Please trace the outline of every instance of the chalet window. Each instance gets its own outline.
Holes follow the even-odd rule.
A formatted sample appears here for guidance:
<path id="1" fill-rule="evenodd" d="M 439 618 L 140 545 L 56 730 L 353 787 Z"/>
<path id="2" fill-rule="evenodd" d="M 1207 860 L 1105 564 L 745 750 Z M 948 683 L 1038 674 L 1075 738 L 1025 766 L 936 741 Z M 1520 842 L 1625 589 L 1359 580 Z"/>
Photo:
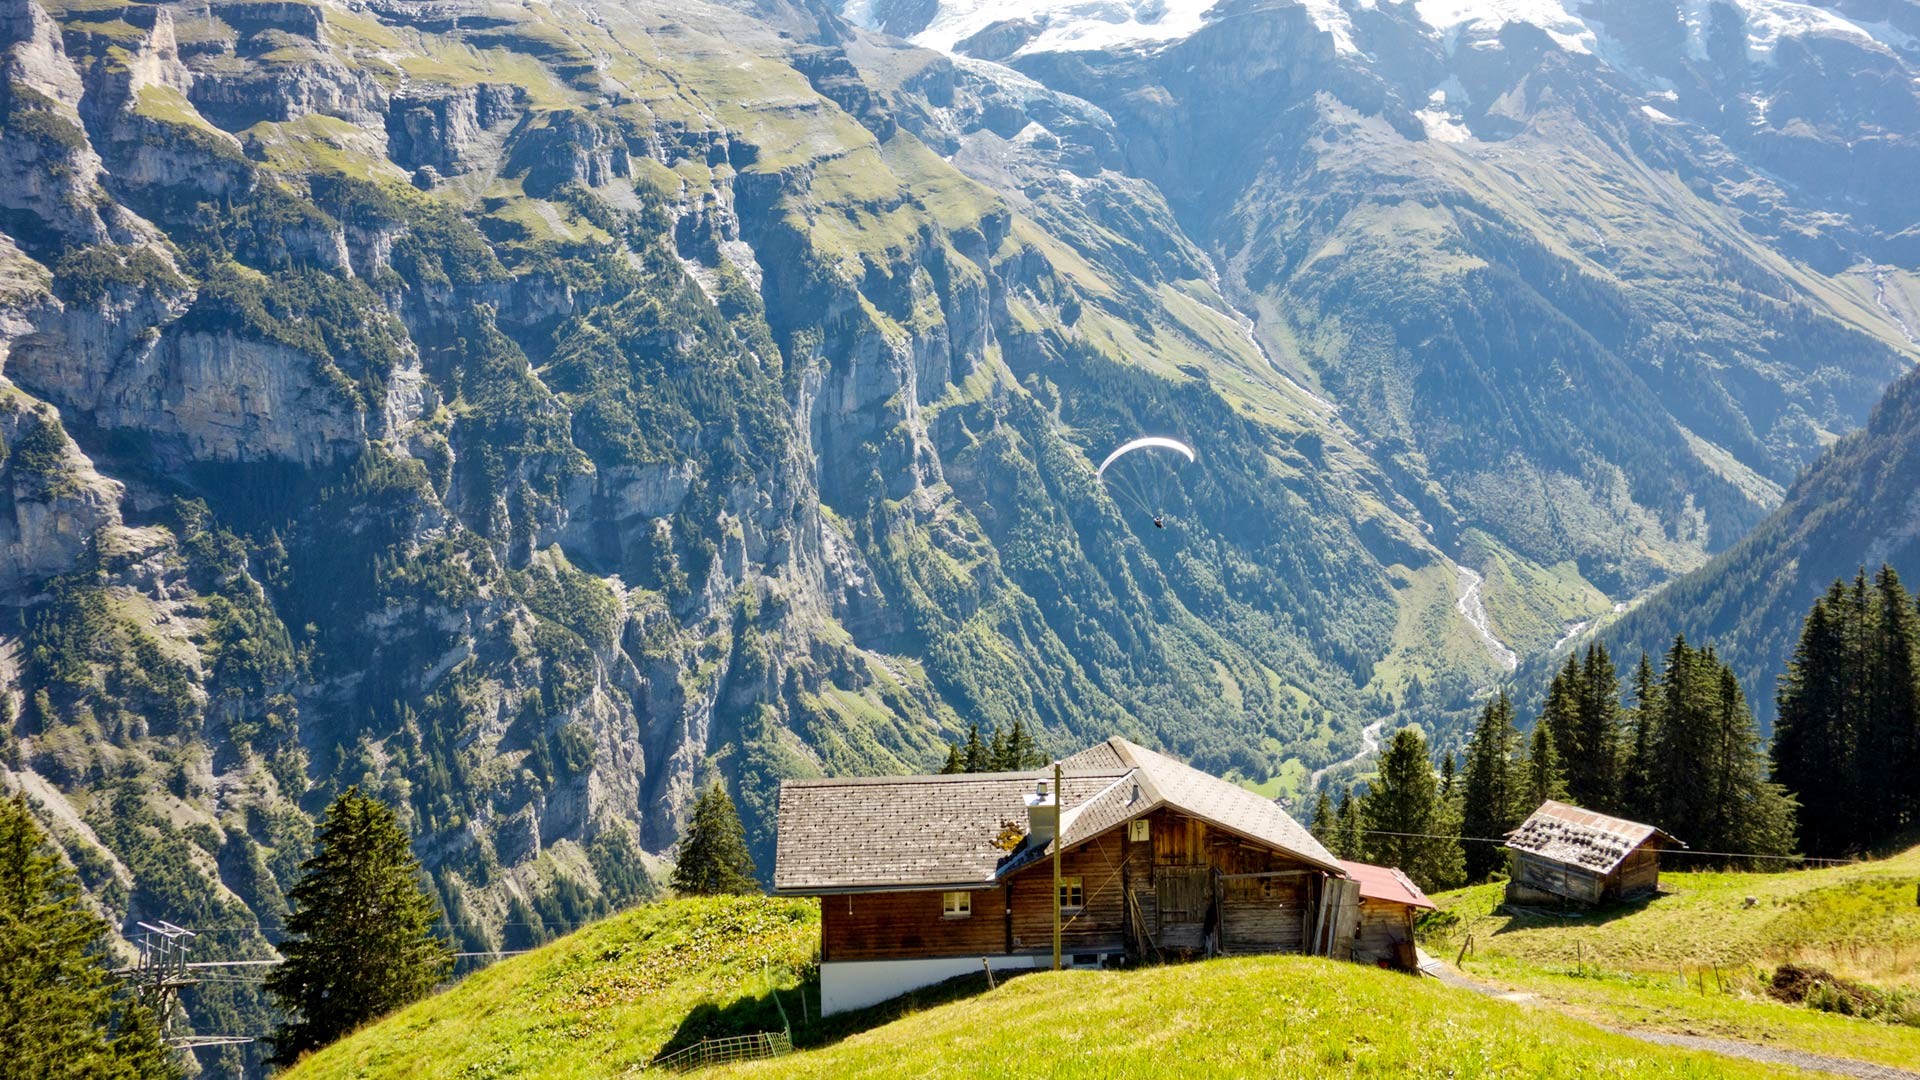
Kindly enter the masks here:
<path id="1" fill-rule="evenodd" d="M 971 893 L 963 891 L 955 891 L 943 893 L 943 917 L 952 919 L 967 918 L 971 916 Z"/>
<path id="2" fill-rule="evenodd" d="M 1060 877 L 1059 894 L 1059 903 L 1062 911 L 1075 912 L 1081 911 L 1084 905 L 1083 880 L 1081 876 Z"/>

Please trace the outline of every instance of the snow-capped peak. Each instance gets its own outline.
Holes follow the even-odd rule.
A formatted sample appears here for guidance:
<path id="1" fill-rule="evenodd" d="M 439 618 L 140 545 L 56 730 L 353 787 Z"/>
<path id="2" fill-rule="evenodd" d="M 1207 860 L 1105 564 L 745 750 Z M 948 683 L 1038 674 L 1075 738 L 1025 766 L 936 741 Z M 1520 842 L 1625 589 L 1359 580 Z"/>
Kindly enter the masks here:
<path id="1" fill-rule="evenodd" d="M 915 44 L 951 53 L 961 42 L 1000 22 L 1026 21 L 1037 30 L 1018 51 L 1022 53 L 1079 51 L 1167 44 L 1190 36 L 1205 27 L 1218 0 L 940 0 L 937 12 L 926 28 L 910 38 Z M 1318 26 L 1333 36 L 1337 49 L 1344 53 L 1355 53 L 1351 21 L 1336 0 L 1303 0 L 1303 4 Z M 848 0 L 841 14 L 852 22 L 871 28 L 877 24 L 873 0 Z"/>

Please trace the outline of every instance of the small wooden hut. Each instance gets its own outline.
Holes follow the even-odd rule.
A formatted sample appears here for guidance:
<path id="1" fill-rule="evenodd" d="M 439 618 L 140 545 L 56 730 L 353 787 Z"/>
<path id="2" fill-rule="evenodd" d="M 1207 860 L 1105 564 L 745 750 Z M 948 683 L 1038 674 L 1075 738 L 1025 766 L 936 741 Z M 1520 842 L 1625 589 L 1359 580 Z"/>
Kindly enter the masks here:
<path id="1" fill-rule="evenodd" d="M 1508 903 L 1571 903 L 1589 906 L 1652 894 L 1658 889 L 1659 853 L 1664 848 L 1685 848 L 1684 844 L 1659 828 L 1601 814 L 1549 799 L 1506 839 L 1511 855 L 1511 875 L 1507 889 Z"/>
<path id="2" fill-rule="evenodd" d="M 1352 939 L 1350 957 L 1354 962 L 1411 971 L 1418 967 L 1414 933 L 1415 920 L 1421 910 L 1436 910 L 1436 905 L 1400 869 L 1341 860 L 1341 865 L 1349 877 L 1358 882 L 1359 912 Z"/>

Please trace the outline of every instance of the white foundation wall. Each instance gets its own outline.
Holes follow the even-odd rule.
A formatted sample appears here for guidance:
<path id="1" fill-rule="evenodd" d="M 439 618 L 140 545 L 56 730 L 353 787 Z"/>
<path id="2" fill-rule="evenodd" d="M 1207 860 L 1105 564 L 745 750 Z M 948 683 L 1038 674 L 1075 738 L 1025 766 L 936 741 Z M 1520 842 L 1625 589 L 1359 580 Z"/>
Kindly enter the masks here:
<path id="1" fill-rule="evenodd" d="M 914 989 L 982 970 L 982 957 L 958 957 L 954 958 L 825 962 L 821 964 L 821 1015 L 830 1015 L 879 1003 Z M 995 956 L 986 958 L 994 970 L 1051 967 L 1051 955 L 1037 956 Z"/>

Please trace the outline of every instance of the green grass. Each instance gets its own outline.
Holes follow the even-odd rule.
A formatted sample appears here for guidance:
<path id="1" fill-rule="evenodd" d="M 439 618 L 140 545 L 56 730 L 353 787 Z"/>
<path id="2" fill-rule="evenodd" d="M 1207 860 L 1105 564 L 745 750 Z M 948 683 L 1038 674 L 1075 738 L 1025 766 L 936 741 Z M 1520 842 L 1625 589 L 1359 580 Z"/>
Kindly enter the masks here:
<path id="1" fill-rule="evenodd" d="M 1013 979 L 992 991 L 932 1007 L 826 1047 L 713 1074 L 749 1077 L 867 1077 L 930 1075 L 985 1077 L 1518 1076 L 1560 1077 L 1757 1076 L 1778 1074 L 1725 1058 L 1652 1046 L 1581 1024 L 1409 977 L 1335 961 L 1296 957 L 1262 957 L 1119 972 L 1047 972 Z"/>
<path id="2" fill-rule="evenodd" d="M 1920 879 L 1920 847 L 1883 861 L 1780 873 L 1664 872 L 1661 897 L 1573 918 L 1501 911 L 1503 884 L 1477 886 L 1434 897 L 1442 910 L 1422 925 L 1422 942 L 1429 951 L 1453 961 L 1470 931 L 1473 945 L 1461 967 L 1467 974 L 1556 1002 L 1576 1015 L 1679 1032 L 1736 1037 L 1891 1064 L 1920 1061 L 1920 1029 L 1840 1016 L 1775 1002 L 1763 990 L 1775 967 L 1786 962 L 1817 965 L 1859 983 L 1908 993 L 1920 987 L 1920 907 L 1915 904 L 1916 881 Z"/>
<path id="3" fill-rule="evenodd" d="M 306 1058 L 284 1075 L 289 1080 L 360 1077 L 601 1077 L 645 1066 L 684 1026 L 690 1035 L 705 1022 L 735 1023 L 754 1030 L 779 1027 L 778 1012 L 766 992 L 796 987 L 811 964 L 818 940 L 818 907 L 812 900 L 741 899 L 671 900 L 611 917 L 526 956 L 503 962 Z M 798 996 L 787 996 L 784 1005 L 797 1010 Z"/>
<path id="4" fill-rule="evenodd" d="M 977 975 L 823 1022 L 801 1004 L 818 1000 L 813 965 L 819 925 L 815 901 L 756 898 L 668 900 L 622 913 L 525 956 L 509 959 L 306 1058 L 285 1074 L 291 1080 L 378 1078 L 602 1077 L 639 1071 L 661 1051 L 709 1036 L 779 1029 L 785 1015 L 802 1050 L 787 1058 L 712 1073 L 751 1076 L 1037 1075 L 1069 1077 L 1370 1075 L 1391 1076 L 1747 1077 L 1777 1074 L 1741 1061 L 1644 1044 L 1572 1019 L 1366 967 L 1304 957 L 1243 958 L 1129 971 L 1041 973 L 1004 981 L 991 991 Z M 1809 1013 L 1809 1024 L 1839 1022 Z"/>

